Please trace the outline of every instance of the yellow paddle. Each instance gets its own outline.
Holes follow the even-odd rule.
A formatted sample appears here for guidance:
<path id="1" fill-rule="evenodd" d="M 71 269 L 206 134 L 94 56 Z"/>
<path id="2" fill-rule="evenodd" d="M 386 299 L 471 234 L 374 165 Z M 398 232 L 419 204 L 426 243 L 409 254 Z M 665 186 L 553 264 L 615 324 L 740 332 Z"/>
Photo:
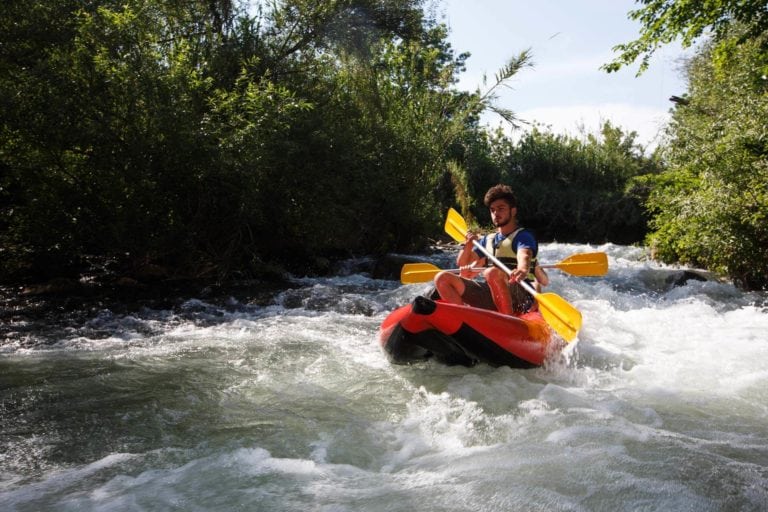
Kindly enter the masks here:
<path id="1" fill-rule="evenodd" d="M 584 277 L 589 276 L 603 276 L 607 273 L 608 267 L 607 254 L 600 252 L 593 253 L 580 253 L 572 255 L 554 264 L 538 265 L 542 268 L 557 268 L 571 275 Z M 406 263 L 401 270 L 401 282 L 404 284 L 411 284 L 427 282 L 433 279 L 435 275 L 443 270 L 436 266 L 429 263 Z M 459 272 L 461 269 L 448 269 L 447 272 Z M 482 270 L 481 267 L 475 270 Z"/>
<path id="2" fill-rule="evenodd" d="M 523 280 L 518 283 L 534 297 L 544 318 L 553 329 L 564 339 L 569 342 L 575 338 L 582 324 L 582 315 L 576 308 L 559 296 L 553 293 L 540 293 Z M 445 231 L 458 242 L 465 242 L 468 229 L 465 219 L 451 207 L 448 213 L 445 225 Z M 473 240 L 474 246 L 484 254 L 494 264 L 510 275 L 512 271 L 496 258 L 484 247 L 478 241 Z"/>
<path id="3" fill-rule="evenodd" d="M 608 262 L 607 255 L 603 252 L 592 252 L 590 253 L 580 253 L 574 254 L 566 258 L 555 264 L 540 265 L 543 268 L 556 268 L 574 276 L 587 277 L 594 276 L 594 277 L 607 275 L 608 269 Z"/>

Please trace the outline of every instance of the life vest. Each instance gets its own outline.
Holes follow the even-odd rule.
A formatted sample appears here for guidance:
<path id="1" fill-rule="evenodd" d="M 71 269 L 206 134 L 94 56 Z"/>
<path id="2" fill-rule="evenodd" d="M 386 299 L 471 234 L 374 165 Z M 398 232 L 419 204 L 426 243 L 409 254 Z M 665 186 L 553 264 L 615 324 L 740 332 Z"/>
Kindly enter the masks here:
<path id="1" fill-rule="evenodd" d="M 495 256 L 498 260 L 511 269 L 517 268 L 517 255 L 514 249 L 515 245 L 515 239 L 518 234 L 526 228 L 520 227 L 502 240 L 498 247 L 494 244 L 496 236 L 486 235 L 485 245 L 485 249 Z M 529 265 L 529 272 L 525 279 L 529 281 L 535 281 L 534 269 L 537 264 L 537 258 L 535 254 L 532 254 Z"/>

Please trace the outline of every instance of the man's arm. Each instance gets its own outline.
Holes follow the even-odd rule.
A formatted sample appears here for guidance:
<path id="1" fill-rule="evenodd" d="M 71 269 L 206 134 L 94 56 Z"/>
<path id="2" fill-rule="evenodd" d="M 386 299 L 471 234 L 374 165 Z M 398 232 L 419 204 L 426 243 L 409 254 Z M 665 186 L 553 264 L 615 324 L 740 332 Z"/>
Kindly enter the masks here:
<path id="1" fill-rule="evenodd" d="M 476 267 L 480 267 L 484 266 L 485 258 L 478 255 L 474 249 L 474 245 L 473 241 L 478 239 L 477 235 L 468 232 L 464 246 L 457 256 L 457 263 L 460 268 L 463 268 L 471 266 Z M 461 275 L 463 277 L 472 278 L 474 274 L 462 270 Z"/>
<path id="2" fill-rule="evenodd" d="M 518 282 L 523 280 L 528 276 L 530 264 L 532 257 L 532 249 L 525 247 L 520 247 L 517 251 L 517 266 L 514 270 L 513 268 L 510 277 L 510 282 Z"/>

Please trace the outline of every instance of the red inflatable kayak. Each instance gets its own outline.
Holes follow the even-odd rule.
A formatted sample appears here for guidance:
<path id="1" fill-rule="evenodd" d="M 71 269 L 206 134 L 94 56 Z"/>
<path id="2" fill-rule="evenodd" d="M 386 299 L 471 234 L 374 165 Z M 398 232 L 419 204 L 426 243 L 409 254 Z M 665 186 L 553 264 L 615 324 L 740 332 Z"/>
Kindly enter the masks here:
<path id="1" fill-rule="evenodd" d="M 528 313 L 518 317 L 505 315 L 494 311 L 436 301 L 420 296 L 411 304 L 401 307 L 390 313 L 380 326 L 379 337 L 382 347 L 391 362 L 400 364 L 421 361 L 431 358 L 446 364 L 472 366 L 478 363 L 517 368 L 528 368 L 541 366 L 550 352 L 553 340 L 557 340 L 539 312 Z"/>

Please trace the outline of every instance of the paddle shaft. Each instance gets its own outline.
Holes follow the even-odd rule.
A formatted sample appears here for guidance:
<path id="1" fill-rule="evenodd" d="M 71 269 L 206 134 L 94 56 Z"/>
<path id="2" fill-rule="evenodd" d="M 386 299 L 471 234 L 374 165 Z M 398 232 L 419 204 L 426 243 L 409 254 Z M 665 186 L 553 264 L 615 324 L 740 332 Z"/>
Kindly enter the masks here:
<path id="1" fill-rule="evenodd" d="M 587 277 L 604 276 L 607 272 L 608 261 L 605 253 L 579 253 L 569 256 L 558 263 L 550 264 L 537 264 L 537 268 L 546 269 L 555 268 L 574 276 Z M 443 270 L 429 263 L 408 263 L 403 266 L 401 273 L 401 281 L 406 284 L 426 282 L 434 278 L 436 274 L 442 271 L 454 273 L 458 273 L 467 269 L 456 268 Z M 477 273 L 492 267 L 472 267 L 467 270 Z"/>
<path id="2" fill-rule="evenodd" d="M 498 267 L 504 271 L 507 275 L 511 275 L 512 271 L 481 244 L 476 240 L 472 240 L 474 246 L 478 249 L 492 262 Z M 529 284 L 526 281 L 522 280 L 517 282 L 528 292 L 535 297 L 538 295 L 538 292 Z"/>
<path id="3" fill-rule="evenodd" d="M 571 264 L 565 263 L 567 264 L 562 263 L 550 264 L 540 264 L 536 266 L 543 269 L 552 269 L 554 268 L 568 272 L 567 266 L 580 265 L 585 265 L 581 263 Z M 442 271 L 452 272 L 456 273 L 461 271 L 463 269 L 459 268 L 445 269 L 435 268 L 435 269 L 415 271 L 409 271 L 417 273 L 421 272 L 425 273 L 432 272 L 436 273 Z M 481 271 L 491 267 L 472 267 L 467 270 L 474 271 Z"/>
<path id="4" fill-rule="evenodd" d="M 560 267 L 571 265 L 577 265 L 575 264 L 565 264 L 561 263 L 551 264 L 540 264 L 536 266 L 543 269 L 552 269 L 554 268 L 568 272 L 567 268 L 562 268 Z M 477 271 L 481 271 L 491 267 L 473 267 L 467 270 Z M 450 272 L 459 272 L 463 269 L 459 268 L 454 268 L 452 269 L 445 269 L 445 271 Z M 438 268 L 433 271 L 436 273 L 443 270 Z M 428 272 L 430 271 L 424 270 L 423 272 Z"/>

